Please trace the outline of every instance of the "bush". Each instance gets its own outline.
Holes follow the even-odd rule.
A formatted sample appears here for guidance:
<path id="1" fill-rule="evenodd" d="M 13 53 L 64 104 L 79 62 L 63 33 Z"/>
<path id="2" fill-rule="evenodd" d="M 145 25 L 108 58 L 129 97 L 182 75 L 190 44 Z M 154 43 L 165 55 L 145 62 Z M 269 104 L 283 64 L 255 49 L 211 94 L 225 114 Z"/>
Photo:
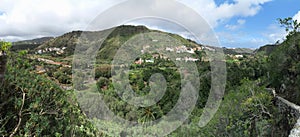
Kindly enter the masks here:
<path id="1" fill-rule="evenodd" d="M 109 82 L 109 80 L 108 79 L 104 77 L 100 77 L 98 80 L 97 85 L 99 89 L 104 88 L 102 87 L 108 86 Z"/>
<path id="2" fill-rule="evenodd" d="M 4 136 L 14 135 L 17 136 L 95 136 L 100 135 L 90 122 L 87 119 L 78 106 L 73 91 L 63 91 L 58 85 L 42 76 L 37 75 L 25 69 L 24 64 L 28 64 L 25 59 L 21 62 L 16 59 L 10 58 L 12 59 L 8 61 L 5 81 L 0 90 L 0 134 Z"/>
<path id="3" fill-rule="evenodd" d="M 110 78 L 111 76 L 111 66 L 109 65 L 101 65 L 101 66 L 96 68 L 95 71 L 95 78 L 97 79 L 101 77 L 103 77 Z"/>

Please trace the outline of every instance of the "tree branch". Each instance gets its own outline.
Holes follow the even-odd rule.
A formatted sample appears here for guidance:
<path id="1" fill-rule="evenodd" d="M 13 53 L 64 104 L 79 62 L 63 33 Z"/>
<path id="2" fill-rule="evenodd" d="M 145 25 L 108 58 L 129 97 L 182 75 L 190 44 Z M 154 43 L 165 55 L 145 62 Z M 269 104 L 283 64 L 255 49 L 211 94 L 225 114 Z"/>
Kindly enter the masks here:
<path id="1" fill-rule="evenodd" d="M 23 96 L 21 108 L 18 114 L 19 118 L 18 124 L 17 125 L 14 130 L 10 135 L 9 137 L 13 137 L 14 135 L 14 133 L 15 135 L 18 130 L 20 126 L 22 119 L 22 113 L 25 101 L 25 95 L 26 95 L 23 91 Z"/>

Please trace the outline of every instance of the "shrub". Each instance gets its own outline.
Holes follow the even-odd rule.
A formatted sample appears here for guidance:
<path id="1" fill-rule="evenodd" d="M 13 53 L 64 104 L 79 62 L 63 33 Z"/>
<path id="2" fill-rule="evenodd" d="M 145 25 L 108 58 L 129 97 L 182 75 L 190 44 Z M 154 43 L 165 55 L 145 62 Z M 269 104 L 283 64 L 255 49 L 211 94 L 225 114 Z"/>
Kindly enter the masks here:
<path id="1" fill-rule="evenodd" d="M 4 136 L 56 136 L 95 136 L 100 135 L 90 122 L 87 119 L 78 106 L 73 91 L 63 91 L 58 85 L 42 76 L 37 75 L 29 71 L 24 65 L 29 64 L 24 58 L 20 63 L 20 57 L 15 58 L 11 57 L 8 61 L 5 81 L 0 90 L 0 134 Z"/>

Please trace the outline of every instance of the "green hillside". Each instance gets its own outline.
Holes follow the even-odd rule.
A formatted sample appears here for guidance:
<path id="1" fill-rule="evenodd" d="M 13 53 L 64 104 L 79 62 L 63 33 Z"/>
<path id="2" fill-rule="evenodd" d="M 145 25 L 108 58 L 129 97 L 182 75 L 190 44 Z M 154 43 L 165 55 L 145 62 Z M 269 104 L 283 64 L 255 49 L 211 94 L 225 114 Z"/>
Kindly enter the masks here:
<path id="1" fill-rule="evenodd" d="M 267 55 L 269 55 L 273 52 L 274 48 L 275 50 L 278 45 L 266 45 L 259 48 L 260 49 L 255 50 L 255 53 L 263 53 Z"/>
<path id="2" fill-rule="evenodd" d="M 273 47 L 267 46 L 261 48 L 255 52 L 252 50 L 239 48 L 235 49 L 219 48 L 208 46 L 208 48 L 191 40 L 186 39 L 178 35 L 149 29 L 143 26 L 120 26 L 107 30 L 90 32 L 80 31 L 73 31 L 52 39 L 43 40 L 38 47 L 20 51 L 8 50 L 10 44 L 6 42 L 1 42 L 1 49 L 5 54 L 0 58 L 7 58 L 7 63 L 1 63 L 1 71 L 5 76 L 0 88 L 0 135 L 5 136 L 106 136 L 110 135 L 117 136 L 142 136 L 141 133 L 145 133 L 149 136 L 157 136 L 156 132 L 160 132 L 169 128 L 181 121 L 182 117 L 168 117 L 168 122 L 163 122 L 163 128 L 151 127 L 152 121 L 166 117 L 171 110 L 175 107 L 177 102 L 189 105 L 189 101 L 177 101 L 182 96 L 182 86 L 189 83 L 194 86 L 199 83 L 199 88 L 196 92 L 199 96 L 195 103 L 195 107 L 191 112 L 185 111 L 184 115 L 188 115 L 187 119 L 173 132 L 167 136 L 188 136 L 243 136 L 247 137 L 262 136 L 273 136 L 277 137 L 288 136 L 297 119 L 286 110 L 282 110 L 274 103 L 274 97 L 267 88 L 274 88 L 279 95 L 299 105 L 300 101 L 299 73 L 300 67 L 300 34 L 297 28 L 290 32 L 284 41 Z M 133 37 L 147 32 L 154 32 L 174 38 L 181 43 L 175 47 L 184 46 L 184 52 L 170 51 L 179 59 L 175 61 L 156 53 L 146 53 L 130 63 L 123 66 L 119 64 L 112 65 L 111 62 L 123 44 L 131 40 L 135 43 L 139 43 Z M 226 84 L 224 96 L 220 98 L 222 102 L 218 110 L 208 124 L 203 127 L 199 127 L 199 121 L 210 95 L 215 74 L 211 71 L 215 69 L 208 58 L 207 53 L 215 53 L 210 48 L 223 50 L 226 58 L 217 62 L 226 65 Z M 97 52 L 96 61 L 93 67 L 87 66 L 82 68 L 91 68 L 95 73 L 95 77 L 91 79 L 86 79 L 87 75 L 94 74 L 88 69 L 79 72 L 71 67 L 84 64 L 88 60 L 73 60 L 75 48 L 86 50 L 94 50 L 90 45 L 100 44 L 104 35 L 113 29 L 112 33 L 104 40 L 101 48 Z M 143 97 L 153 93 L 161 96 L 160 100 L 149 106 L 137 106 L 125 101 L 124 99 L 131 99 L 129 88 L 135 95 Z M 109 118 L 107 113 L 99 110 L 106 107 L 118 118 L 136 122 L 128 126 L 125 131 L 120 123 L 104 120 Z M 152 46 L 156 48 L 169 42 L 161 41 L 150 36 L 144 35 L 151 45 L 140 44 L 144 46 Z M 137 124 L 142 125 L 142 129 L 129 128 Z M 122 84 L 122 78 L 127 78 L 128 86 Z M 128 68 L 128 71 L 119 71 L 115 68 Z M 191 73 L 193 65 L 198 73 Z M 129 49 L 123 55 L 132 54 Z M 165 89 L 160 87 L 159 84 L 166 84 Z M 107 106 L 100 105 L 100 101 L 104 102 Z M 175 109 L 174 113 L 180 113 L 179 109 Z M 181 68 L 176 65 L 180 64 L 186 66 Z M 160 94 L 161 89 L 165 90 L 164 94 Z M 98 118 L 91 122 L 89 118 Z M 145 103 L 150 100 L 143 100 L 140 102 Z M 191 58 L 196 60 L 184 60 Z"/>
<path id="3" fill-rule="evenodd" d="M 54 38 L 52 37 L 44 37 L 40 38 L 29 40 L 20 41 L 14 42 L 13 41 L 11 50 L 15 51 L 24 50 L 32 50 L 43 44 L 48 41 Z"/>
<path id="4" fill-rule="evenodd" d="M 60 48 L 66 47 L 66 56 L 72 55 L 77 45 L 81 43 L 90 43 L 95 41 L 95 39 L 99 39 L 103 38 L 103 34 L 105 34 L 109 31 L 113 30 L 105 40 L 101 46 L 101 47 L 98 53 L 98 59 L 100 58 L 106 60 L 112 60 L 113 56 L 122 44 L 137 34 L 145 33 L 150 32 L 157 32 L 170 35 L 172 37 L 178 40 L 182 43 L 188 47 L 197 47 L 201 46 L 193 41 L 185 39 L 182 37 L 176 34 L 172 34 L 155 30 L 151 30 L 143 26 L 138 26 L 122 25 L 124 26 L 119 26 L 111 29 L 99 31 L 73 31 L 65 34 L 61 36 L 55 38 L 48 41 L 36 48 L 35 47 L 35 51 L 42 49 L 49 48 L 53 47 Z M 83 34 L 90 37 L 81 37 L 80 38 L 81 34 Z"/>
<path id="5" fill-rule="evenodd" d="M 280 94 L 284 97 L 295 103 L 300 104 L 300 85 L 299 87 L 300 79 L 300 75 L 299 77 L 300 71 L 300 33 L 298 32 L 294 34 L 289 36 L 288 36 L 286 40 L 282 43 L 277 46 L 270 55 L 269 62 L 270 71 L 270 86 L 274 87 L 279 93 Z"/>

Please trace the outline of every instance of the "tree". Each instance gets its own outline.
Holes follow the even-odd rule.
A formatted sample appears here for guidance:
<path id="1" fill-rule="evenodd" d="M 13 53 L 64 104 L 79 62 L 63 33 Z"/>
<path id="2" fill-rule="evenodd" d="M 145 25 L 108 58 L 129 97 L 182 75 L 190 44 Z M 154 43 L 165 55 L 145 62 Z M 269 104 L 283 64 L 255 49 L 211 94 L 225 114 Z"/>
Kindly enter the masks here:
<path id="1" fill-rule="evenodd" d="M 299 93 L 300 87 L 298 83 L 296 82 L 300 80 L 299 71 L 297 70 L 300 57 L 300 35 L 299 30 L 300 24 L 297 20 L 293 20 L 291 17 L 283 19 L 278 19 L 280 24 L 284 27 L 288 33 L 285 40 L 280 44 L 276 47 L 276 48 L 270 55 L 268 59 L 268 69 L 270 73 L 270 85 L 276 89 L 280 94 L 281 92 L 281 96 L 295 103 L 300 103 L 299 99 L 300 97 L 300 91 Z"/>
<path id="2" fill-rule="evenodd" d="M 0 53 L 4 54 L 4 55 L 8 53 L 6 52 L 9 52 L 10 47 L 11 49 L 12 44 L 10 42 L 0 41 Z"/>
<path id="3" fill-rule="evenodd" d="M 0 41 L 0 85 L 3 81 L 4 74 L 6 70 L 6 56 L 2 56 L 2 55 L 6 55 L 8 53 L 11 46 L 11 43 L 2 41 Z"/>
<path id="4" fill-rule="evenodd" d="M 300 22 L 296 21 L 298 20 L 294 20 L 290 17 L 286 17 L 288 18 L 280 19 L 282 18 L 276 19 L 279 21 L 279 25 L 280 23 L 282 27 L 285 27 L 285 30 L 288 34 L 288 36 L 294 35 L 295 33 L 299 32 L 300 26 Z"/>
<path id="5" fill-rule="evenodd" d="M 98 80 L 97 85 L 99 89 L 101 89 L 106 86 L 108 86 L 109 82 L 109 80 L 108 79 L 104 77 L 100 77 Z"/>
<path id="6" fill-rule="evenodd" d="M 95 71 L 95 78 L 103 77 L 110 78 L 111 76 L 111 66 L 107 64 L 103 64 L 105 65 L 102 65 L 96 68 Z"/>

